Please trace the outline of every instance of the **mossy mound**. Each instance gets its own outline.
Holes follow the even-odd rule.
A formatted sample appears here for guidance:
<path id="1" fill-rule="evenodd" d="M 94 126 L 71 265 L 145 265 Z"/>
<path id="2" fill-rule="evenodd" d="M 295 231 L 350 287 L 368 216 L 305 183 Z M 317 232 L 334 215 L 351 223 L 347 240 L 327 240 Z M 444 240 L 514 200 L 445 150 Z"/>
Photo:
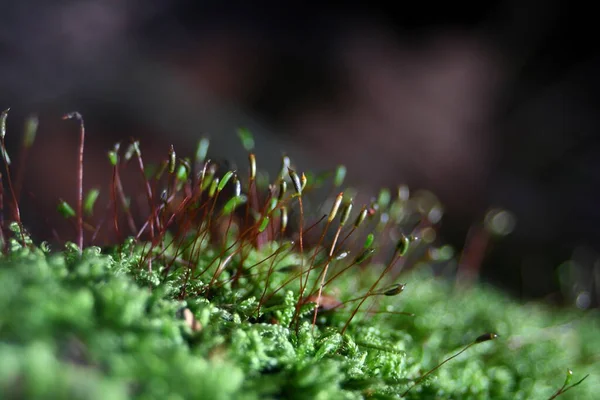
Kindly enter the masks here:
<path id="1" fill-rule="evenodd" d="M 177 300 L 178 272 L 173 272 L 164 279 L 154 279 L 137 267 L 140 255 L 134 248 L 104 253 L 97 248 L 87 248 L 82 255 L 74 248 L 58 252 L 20 246 L 14 241 L 10 254 L 0 257 L 0 385 L 3 398 L 138 399 L 180 399 L 187 398 L 228 399 L 279 398 L 322 399 L 398 398 L 418 377 L 474 340 L 481 332 L 498 332 L 498 340 L 477 344 L 435 371 L 407 394 L 406 398 L 499 399 L 547 399 L 561 386 L 566 368 L 574 369 L 576 378 L 591 373 L 590 379 L 560 397 L 592 400 L 600 392 L 598 358 L 600 322 L 597 316 L 574 311 L 556 312 L 534 304 L 519 305 L 490 288 L 480 286 L 456 292 L 448 283 L 423 270 L 406 276 L 406 291 L 391 302 L 416 316 L 381 314 L 359 316 L 342 336 L 338 331 L 349 315 L 341 312 L 324 313 L 317 327 L 303 320 L 297 332 L 284 323 L 294 312 L 295 298 L 291 291 L 281 297 L 278 324 L 256 320 L 256 297 L 237 298 L 234 290 L 209 299 L 192 296 Z M 350 274 L 337 287 L 353 287 Z"/>

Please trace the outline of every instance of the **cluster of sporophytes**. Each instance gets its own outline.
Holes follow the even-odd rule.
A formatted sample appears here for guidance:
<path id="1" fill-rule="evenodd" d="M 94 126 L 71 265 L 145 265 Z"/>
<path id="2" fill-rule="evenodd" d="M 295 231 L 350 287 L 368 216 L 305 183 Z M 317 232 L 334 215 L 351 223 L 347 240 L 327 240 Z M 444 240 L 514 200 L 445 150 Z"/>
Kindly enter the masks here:
<path id="1" fill-rule="evenodd" d="M 540 305 L 520 305 L 482 284 L 459 288 L 438 276 L 442 264 L 452 265 L 451 248 L 436 245 L 435 228 L 441 216 L 441 206 L 426 192 L 412 194 L 402 185 L 394 194 L 386 188 L 364 205 L 353 204 L 360 194 L 343 186 L 346 170 L 341 166 L 330 174 L 317 175 L 298 171 L 286 155 L 274 177 L 258 170 L 252 135 L 244 129 L 237 132 L 248 153 L 248 166 L 243 170 L 230 169 L 208 159 L 209 140 L 201 139 L 193 158 L 178 158 L 173 147 L 157 165 L 145 164 L 138 141 L 109 150 L 107 165 L 113 169 L 107 207 L 95 207 L 100 192 L 83 193 L 84 121 L 77 112 L 66 115 L 80 123 L 80 145 L 76 207 L 60 200 L 59 211 L 74 224 L 74 239 L 55 252 L 45 241 L 36 245 L 23 227 L 5 146 L 6 112 L 2 114 L 0 143 L 6 174 L 3 178 L 8 189 L 0 192 L 2 219 L 0 269 L 0 391 L 9 398 L 185 398 L 234 399 L 273 398 L 338 399 L 446 398 L 465 399 L 593 398 L 600 388 L 593 366 L 598 360 L 598 319 L 574 310 L 550 312 Z M 120 176 L 127 167 L 138 171 L 144 192 L 129 193 Z M 96 247 L 94 240 L 101 228 L 111 231 L 116 241 L 110 246 Z M 31 146 L 36 132 L 29 126 L 23 146 Z M 570 367 L 593 375 L 591 380 L 584 374 L 573 381 Z M 96 208 L 107 212 L 90 220 Z"/>

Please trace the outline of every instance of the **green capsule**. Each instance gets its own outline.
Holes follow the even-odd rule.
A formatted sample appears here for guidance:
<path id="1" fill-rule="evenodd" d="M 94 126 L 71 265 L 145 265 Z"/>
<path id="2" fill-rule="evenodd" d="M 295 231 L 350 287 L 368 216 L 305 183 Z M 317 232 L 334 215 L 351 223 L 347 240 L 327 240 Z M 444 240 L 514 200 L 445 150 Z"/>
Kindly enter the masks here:
<path id="1" fill-rule="evenodd" d="M 176 164 L 176 153 L 172 144 L 169 151 L 169 157 L 168 170 L 170 174 L 173 174 L 175 172 Z"/>
<path id="2" fill-rule="evenodd" d="M 36 136 L 39 123 L 38 117 L 35 115 L 31 115 L 26 119 L 25 124 L 24 135 L 23 140 L 23 144 L 25 148 L 29 148 L 33 145 Z"/>
<path id="3" fill-rule="evenodd" d="M 195 162 L 198 164 L 203 164 L 206 159 L 207 154 L 209 146 L 209 142 L 208 138 L 203 138 L 199 140 L 195 156 Z"/>
<path id="4" fill-rule="evenodd" d="M 213 181 L 213 175 L 206 175 L 202 181 L 201 190 L 202 191 L 203 191 L 207 189 L 212 185 Z"/>
<path id="5" fill-rule="evenodd" d="M 261 224 L 259 225 L 258 232 L 261 233 L 265 230 L 268 225 L 270 221 L 270 218 L 267 216 L 266 216 L 261 220 Z"/>
<path id="6" fill-rule="evenodd" d="M 113 167 L 117 165 L 119 159 L 118 158 L 118 153 L 120 149 L 122 143 L 118 142 L 114 144 L 113 149 L 114 150 L 109 151 L 108 154 L 109 161 Z"/>
<path id="7" fill-rule="evenodd" d="M 343 184 L 347 171 L 346 167 L 343 165 L 339 165 L 336 169 L 335 175 L 334 178 L 334 185 L 335 187 L 339 187 Z"/>
<path id="8" fill-rule="evenodd" d="M 293 241 L 286 241 L 279 247 L 277 251 L 279 252 L 283 252 L 288 250 L 292 248 L 295 244 L 295 242 Z"/>
<path id="9" fill-rule="evenodd" d="M 220 182 L 217 188 L 217 191 L 220 192 L 224 189 L 226 185 L 232 177 L 233 177 L 234 173 L 233 171 L 228 171 L 223 177 Z"/>
<path id="10" fill-rule="evenodd" d="M 184 164 L 180 164 L 178 170 L 177 168 L 177 172 L 176 177 L 179 182 L 184 182 L 186 181 L 188 177 L 188 173 L 189 169 Z"/>
<path id="11" fill-rule="evenodd" d="M 269 202 L 267 210 L 267 214 L 271 213 L 276 207 L 278 203 L 278 199 L 274 198 L 271 198 Z"/>
<path id="12" fill-rule="evenodd" d="M 374 235 L 373 233 L 369 233 L 366 238 L 365 241 L 364 246 L 363 246 L 365 249 L 370 248 L 374 241 Z"/>
<path id="13" fill-rule="evenodd" d="M 240 139 L 242 143 L 242 145 L 246 151 L 252 151 L 254 148 L 255 144 L 253 136 L 251 132 L 246 128 L 238 128 L 237 130 L 237 134 Z"/>
<path id="14" fill-rule="evenodd" d="M 332 206 L 328 219 L 328 223 L 331 223 L 335 218 L 339 208 L 343 199 L 343 192 L 340 192 L 336 198 Z"/>
<path id="15" fill-rule="evenodd" d="M 94 214 L 93 213 L 94 206 L 99 196 L 100 192 L 98 189 L 93 189 L 88 192 L 84 201 L 84 207 L 83 205 L 84 211 L 85 213 L 90 216 Z"/>
<path id="16" fill-rule="evenodd" d="M 76 213 L 72 207 L 65 201 L 61 199 L 59 203 L 57 208 L 59 213 L 65 218 L 71 218 L 76 216 Z"/>
<path id="17" fill-rule="evenodd" d="M 217 191 L 217 188 L 219 184 L 219 179 L 218 177 L 214 179 L 210 185 L 209 192 L 209 197 L 213 197 Z"/>
<path id="18" fill-rule="evenodd" d="M 372 256 L 375 251 L 375 249 L 373 248 L 369 248 L 365 250 L 355 258 L 354 263 L 355 264 L 360 264 Z"/>
<path id="19" fill-rule="evenodd" d="M 118 156 L 116 152 L 111 150 L 111 151 L 108 152 L 108 158 L 110 163 L 113 167 L 117 165 L 118 161 Z"/>
<path id="20" fill-rule="evenodd" d="M 180 166 L 183 166 L 186 170 L 189 175 L 192 170 L 192 167 L 189 158 L 185 157 L 187 158 L 179 159 Z"/>
<path id="21" fill-rule="evenodd" d="M 344 226 L 347 221 L 348 220 L 353 206 L 352 199 L 351 199 L 347 202 L 346 202 L 342 210 L 340 218 L 340 226 Z"/>
<path id="22" fill-rule="evenodd" d="M 243 204 L 247 201 L 247 197 L 245 195 L 241 195 L 239 196 L 235 196 L 229 199 L 224 206 L 222 213 L 225 216 L 230 214 L 239 206 Z"/>
<path id="23" fill-rule="evenodd" d="M 573 372 L 571 369 L 567 369 L 565 380 L 563 386 L 564 387 L 568 386 L 572 380 Z"/>
<path id="24" fill-rule="evenodd" d="M 205 163 L 201 172 L 199 182 L 201 182 L 201 188 L 200 186 L 201 191 L 207 190 L 212 183 L 214 176 L 216 172 L 216 168 L 209 159 Z"/>
<path id="25" fill-rule="evenodd" d="M 377 199 L 377 203 L 381 209 L 385 209 L 389 204 L 391 200 L 391 194 L 388 188 L 382 188 Z"/>
<path id="26" fill-rule="evenodd" d="M 495 333 L 486 333 L 481 335 L 475 339 L 474 343 L 480 343 L 495 339 L 500 335 L 498 335 Z"/>

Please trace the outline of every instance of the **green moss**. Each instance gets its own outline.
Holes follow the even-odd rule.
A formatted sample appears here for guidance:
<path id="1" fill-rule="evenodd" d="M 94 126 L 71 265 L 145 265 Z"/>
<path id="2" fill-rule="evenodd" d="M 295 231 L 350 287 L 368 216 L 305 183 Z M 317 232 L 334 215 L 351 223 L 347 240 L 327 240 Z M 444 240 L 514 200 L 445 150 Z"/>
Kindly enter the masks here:
<path id="1" fill-rule="evenodd" d="M 406 390 L 410 382 L 474 339 L 482 331 L 496 331 L 502 336 L 495 341 L 478 344 L 438 370 L 408 394 L 408 398 L 514 399 L 547 398 L 559 387 L 566 367 L 574 368 L 576 374 L 591 373 L 592 377 L 576 389 L 564 394 L 564 398 L 594 398 L 598 392 L 597 351 L 600 346 L 598 317 L 574 311 L 551 312 L 536 304 L 520 305 L 488 287 L 478 286 L 462 292 L 453 291 L 450 285 L 423 270 L 406 277 L 407 291 L 393 302 L 417 315 L 413 317 L 379 314 L 360 319 L 342 336 L 337 328 L 343 322 L 342 313 L 331 316 L 328 326 L 318 326 L 314 331 L 310 322 L 304 321 L 297 332 L 286 325 L 252 321 L 257 302 L 252 296 L 233 305 L 234 291 L 226 291 L 211 301 L 202 297 L 179 300 L 174 299 L 177 272 L 150 289 L 136 266 L 117 254 L 104 254 L 89 248 L 80 259 L 67 252 L 47 254 L 37 249 L 22 248 L 0 259 L 0 339 L 0 389 L 10 398 L 223 398 L 288 398 L 313 399 L 394 398 Z M 283 323 L 294 312 L 294 296 L 283 295 L 283 308 L 276 313 Z M 180 309 L 189 307 L 203 328 L 195 333 L 182 319 Z"/>
<path id="2" fill-rule="evenodd" d="M 590 373 L 586 382 L 560 395 L 564 399 L 594 399 L 600 391 L 598 360 L 600 319 L 596 311 L 556 310 L 537 304 L 521 304 L 483 283 L 460 289 L 433 273 L 433 265 L 448 260 L 448 248 L 416 237 L 434 237 L 433 221 L 418 230 L 411 228 L 433 218 L 437 221 L 441 208 L 430 193 L 409 197 L 406 186 L 400 188 L 396 199 L 387 188 L 348 219 L 352 199 L 339 194 L 337 207 L 331 198 L 324 203 L 330 210 L 327 220 L 313 217 L 324 210 L 310 208 L 327 178 L 311 180 L 293 172 L 288 192 L 285 177 L 291 160 L 284 156 L 282 170 L 270 188 L 263 173 L 251 174 L 243 195 L 239 176 L 231 170 L 218 176 L 216 165 L 205 161 L 209 142 L 201 140 L 193 174 L 187 158 L 176 169 L 173 150 L 156 173 L 145 171 L 152 188 L 168 188 L 152 196 L 154 209 L 139 232 L 128 232 L 145 240 L 126 239 L 112 247 L 80 249 L 68 241 L 62 249 L 52 251 L 45 242 L 36 246 L 18 222 L 9 223 L 3 231 L 0 269 L 0 390 L 4 398 L 135 399 L 391 399 L 403 397 L 414 399 L 550 399 L 562 385 L 568 367 L 574 371 L 574 383 Z M 124 161 L 119 159 L 117 146 L 109 157 L 111 167 L 120 168 L 132 157 L 142 158 L 137 142 Z M 114 219 L 131 217 L 122 193 Z M 333 178 L 334 193 L 342 183 L 346 170 L 340 168 Z M 246 147 L 252 149 L 250 132 L 240 131 Z M 235 211 L 230 199 L 244 197 Z M 301 228 L 306 236 L 301 248 L 298 238 Z M 339 204 L 345 216 L 335 219 Z M 411 272 L 398 274 L 398 264 Z M 256 200 L 258 192 L 264 194 L 262 204 Z M 288 211 L 293 217 L 286 228 Z"/>

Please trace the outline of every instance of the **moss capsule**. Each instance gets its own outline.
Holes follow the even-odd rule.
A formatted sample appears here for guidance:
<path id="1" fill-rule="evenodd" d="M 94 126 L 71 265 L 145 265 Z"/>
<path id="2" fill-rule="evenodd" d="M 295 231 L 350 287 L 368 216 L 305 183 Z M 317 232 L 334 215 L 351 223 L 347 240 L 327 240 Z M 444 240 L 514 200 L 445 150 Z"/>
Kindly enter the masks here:
<path id="1" fill-rule="evenodd" d="M 172 144 L 169 151 L 169 157 L 168 168 L 169 174 L 173 174 L 175 172 L 176 166 L 176 153 Z"/>
<path id="2" fill-rule="evenodd" d="M 354 227 L 357 228 L 359 228 L 367 216 L 368 212 L 368 210 L 366 206 L 363 206 L 356 219 L 354 223 Z"/>
<path id="3" fill-rule="evenodd" d="M 348 220 L 353 206 L 352 199 L 349 200 L 349 201 L 345 203 L 341 213 L 340 220 L 340 226 L 342 226 L 346 224 L 347 220 Z"/>
<path id="4" fill-rule="evenodd" d="M 253 152 L 249 154 L 250 174 L 250 180 L 254 180 L 256 177 L 257 168 L 256 163 L 256 158 Z"/>
<path id="5" fill-rule="evenodd" d="M 499 336 L 495 333 L 486 333 L 479 336 L 475 339 L 474 343 L 480 343 L 496 339 Z"/>
<path id="6" fill-rule="evenodd" d="M 343 192 L 340 192 L 336 198 L 332 206 L 328 219 L 328 223 L 330 223 L 334 220 L 336 216 L 340 206 L 343 199 Z"/>
<path id="7" fill-rule="evenodd" d="M 301 197 L 302 191 L 302 184 L 300 178 L 296 172 L 290 168 L 288 168 L 288 173 L 293 185 L 297 195 Z"/>

